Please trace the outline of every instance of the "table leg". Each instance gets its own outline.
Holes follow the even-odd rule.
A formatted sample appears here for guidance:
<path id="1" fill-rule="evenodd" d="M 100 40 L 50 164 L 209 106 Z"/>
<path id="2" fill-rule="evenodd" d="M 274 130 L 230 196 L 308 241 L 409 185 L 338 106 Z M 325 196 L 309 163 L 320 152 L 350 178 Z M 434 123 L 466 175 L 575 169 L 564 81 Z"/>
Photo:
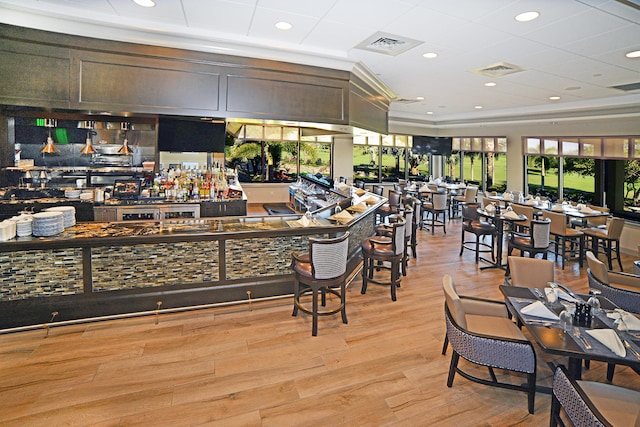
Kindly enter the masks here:
<path id="1" fill-rule="evenodd" d="M 582 366 L 582 359 L 569 357 L 568 360 L 568 365 L 567 369 L 569 374 L 572 378 L 576 380 L 580 380 L 581 378 Z"/>
<path id="2" fill-rule="evenodd" d="M 506 270 L 506 265 L 502 265 L 503 241 L 504 232 L 503 228 L 503 224 L 501 220 L 496 220 L 496 227 L 497 231 L 496 240 L 496 258 L 495 262 L 486 259 L 481 257 L 480 259 L 491 264 L 487 266 L 481 267 L 480 270 L 491 269 L 498 268 Z"/>

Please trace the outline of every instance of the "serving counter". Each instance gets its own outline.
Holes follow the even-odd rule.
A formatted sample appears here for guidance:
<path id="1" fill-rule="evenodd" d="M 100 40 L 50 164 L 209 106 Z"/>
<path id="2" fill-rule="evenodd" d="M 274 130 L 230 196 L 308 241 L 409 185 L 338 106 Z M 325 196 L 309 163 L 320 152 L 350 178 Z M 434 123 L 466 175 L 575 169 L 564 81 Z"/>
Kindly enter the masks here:
<path id="1" fill-rule="evenodd" d="M 290 271 L 291 252 L 307 252 L 309 237 L 330 237 L 350 230 L 348 269 L 351 274 L 358 269 L 360 262 L 360 241 L 374 233 L 375 209 L 387 200 L 380 198 L 363 212 L 353 212 L 349 222 L 338 222 L 319 214 L 308 227 L 301 226 L 298 216 L 277 216 L 204 218 L 158 221 L 94 222 L 80 223 L 53 237 L 22 237 L 0 243 L 0 330 L 13 328 L 150 311 L 158 309 L 175 309 L 291 294 L 293 287 L 293 278 Z"/>

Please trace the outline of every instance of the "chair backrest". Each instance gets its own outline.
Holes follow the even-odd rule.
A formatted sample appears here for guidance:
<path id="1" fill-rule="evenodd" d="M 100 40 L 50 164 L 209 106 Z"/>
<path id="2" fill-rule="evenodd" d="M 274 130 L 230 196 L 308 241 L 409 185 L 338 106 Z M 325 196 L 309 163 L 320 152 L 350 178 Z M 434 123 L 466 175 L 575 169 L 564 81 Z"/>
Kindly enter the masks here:
<path id="1" fill-rule="evenodd" d="M 482 201 L 483 208 L 485 208 L 492 203 L 493 203 L 493 200 L 489 198 L 483 196 Z"/>
<path id="2" fill-rule="evenodd" d="M 383 196 L 384 188 L 384 186 L 382 185 L 374 185 L 373 188 L 373 193 L 380 196 Z"/>
<path id="3" fill-rule="evenodd" d="M 361 189 L 365 189 L 365 182 L 361 180 L 356 180 L 355 185 L 356 187 Z"/>
<path id="4" fill-rule="evenodd" d="M 619 240 L 623 229 L 625 221 L 623 218 L 612 217 L 607 225 L 607 238 L 615 240 Z"/>
<path id="5" fill-rule="evenodd" d="M 566 228 L 566 214 L 559 212 L 545 211 L 544 216 L 545 219 L 549 219 L 551 223 L 550 226 L 550 233 L 553 234 L 560 235 L 565 234 Z"/>
<path id="6" fill-rule="evenodd" d="M 531 235 L 532 247 L 537 249 L 544 248 L 548 247 L 550 242 L 549 235 L 550 237 L 550 226 L 551 222 L 547 220 L 531 220 Z"/>
<path id="7" fill-rule="evenodd" d="M 463 205 L 462 206 L 462 220 L 465 222 L 471 221 L 479 219 L 479 215 L 477 210 L 479 205 L 475 203 L 471 203 Z"/>
<path id="8" fill-rule="evenodd" d="M 412 236 L 413 228 L 412 226 L 414 221 L 413 219 L 414 217 L 414 210 L 409 206 L 407 206 L 404 211 L 405 227 L 405 236 L 406 238 L 410 238 Z"/>
<path id="9" fill-rule="evenodd" d="M 521 205 L 514 203 L 510 205 L 510 206 L 514 212 L 518 213 L 517 214 L 526 216 L 527 220 L 526 221 L 518 222 L 517 225 L 525 227 L 530 227 L 531 221 L 534 217 L 534 211 L 533 207 Z"/>
<path id="10" fill-rule="evenodd" d="M 610 284 L 609 279 L 608 270 L 605 264 L 598 259 L 591 251 L 586 251 L 587 264 L 589 269 L 594 277 L 601 282 L 605 284 Z"/>
<path id="11" fill-rule="evenodd" d="M 592 226 L 606 225 L 608 217 L 609 216 L 604 216 L 592 217 L 588 218 L 587 220 L 589 225 Z M 605 213 L 609 213 L 609 208 L 595 205 L 586 205 L 593 210 L 594 210 Z"/>
<path id="12" fill-rule="evenodd" d="M 339 178 L 339 183 L 347 183 L 347 179 L 345 177 L 341 176 Z"/>
<path id="13" fill-rule="evenodd" d="M 313 271 L 313 277 L 316 279 L 332 279 L 341 276 L 346 272 L 349 232 L 347 231 L 342 236 L 335 238 L 310 238 L 309 243 L 310 259 Z"/>
<path id="14" fill-rule="evenodd" d="M 393 183 L 393 190 L 398 192 L 402 192 L 402 189 L 399 183 Z"/>
<path id="15" fill-rule="evenodd" d="M 552 261 L 543 259 L 522 257 L 513 256 L 509 256 L 508 261 L 511 278 L 511 284 L 515 286 L 537 288 L 543 288 L 547 286 L 547 282 L 554 282 L 554 266 Z"/>
<path id="16" fill-rule="evenodd" d="M 399 207 L 401 202 L 402 197 L 402 193 L 394 190 L 389 190 L 388 204 L 391 206 Z"/>
<path id="17" fill-rule="evenodd" d="M 433 209 L 436 210 L 446 210 L 447 198 L 447 194 L 443 193 L 435 193 L 432 195 L 432 199 Z"/>
<path id="18" fill-rule="evenodd" d="M 462 329 L 467 329 L 464 307 L 457 293 L 452 279 L 450 275 L 446 274 L 443 278 L 442 282 L 445 299 L 449 311 L 456 322 Z"/>
<path id="19" fill-rule="evenodd" d="M 467 203 L 471 203 L 476 201 L 476 197 L 478 192 L 478 187 L 466 187 L 464 195 L 466 204 Z"/>

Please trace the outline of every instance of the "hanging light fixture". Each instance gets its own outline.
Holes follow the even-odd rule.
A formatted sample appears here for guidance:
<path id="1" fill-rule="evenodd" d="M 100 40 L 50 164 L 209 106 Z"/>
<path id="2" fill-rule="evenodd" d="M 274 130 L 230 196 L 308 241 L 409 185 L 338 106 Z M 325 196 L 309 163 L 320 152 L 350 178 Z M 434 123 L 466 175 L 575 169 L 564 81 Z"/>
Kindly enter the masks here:
<path id="1" fill-rule="evenodd" d="M 47 141 L 43 148 L 41 149 L 41 153 L 46 154 L 51 154 L 58 153 L 59 149 L 55 146 L 52 137 L 52 133 L 51 129 L 57 125 L 56 119 L 44 119 L 44 126 L 48 128 L 48 136 Z"/>
<path id="2" fill-rule="evenodd" d="M 87 129 L 87 136 L 85 146 L 81 149 L 80 153 L 83 155 L 87 155 L 96 154 L 97 152 L 92 145 L 92 136 L 96 134 L 92 129 L 93 129 L 95 122 L 91 121 L 82 122 L 83 127 Z"/>
<path id="3" fill-rule="evenodd" d="M 128 145 L 127 132 L 127 131 L 131 129 L 131 123 L 127 122 L 121 122 L 121 129 L 123 132 L 124 137 L 123 146 L 118 150 L 118 154 L 128 155 L 133 154 L 133 152 Z"/>

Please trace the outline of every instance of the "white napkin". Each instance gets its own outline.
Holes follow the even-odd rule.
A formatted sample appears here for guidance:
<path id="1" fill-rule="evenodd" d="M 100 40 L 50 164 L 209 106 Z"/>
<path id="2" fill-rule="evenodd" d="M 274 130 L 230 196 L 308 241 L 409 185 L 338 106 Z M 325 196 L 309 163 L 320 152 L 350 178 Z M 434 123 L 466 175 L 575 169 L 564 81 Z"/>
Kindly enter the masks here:
<path id="1" fill-rule="evenodd" d="M 505 192 L 504 194 L 503 192 L 503 200 L 513 200 L 513 195 L 514 194 Z"/>
<path id="2" fill-rule="evenodd" d="M 587 206 L 582 206 L 584 207 L 580 208 L 580 212 L 583 213 L 588 214 L 592 214 L 596 212 L 596 211 Z"/>
<path id="3" fill-rule="evenodd" d="M 558 292 L 558 298 L 565 301 L 570 302 L 578 302 L 578 300 L 570 295 L 562 289 L 556 288 Z"/>
<path id="4" fill-rule="evenodd" d="M 615 331 L 611 329 L 593 329 L 591 330 L 586 330 L 585 332 L 607 347 L 617 355 L 621 357 L 626 357 L 626 350 L 623 345 L 620 339 Z"/>
<path id="5" fill-rule="evenodd" d="M 562 205 L 556 204 L 550 209 L 553 211 L 558 212 L 562 212 L 564 211 L 564 207 Z"/>
<path id="6" fill-rule="evenodd" d="M 414 191 L 416 190 L 416 186 L 415 184 L 411 184 L 409 187 L 409 191 Z"/>
<path id="7" fill-rule="evenodd" d="M 493 203 L 491 203 L 485 207 L 485 210 L 490 213 L 493 213 L 495 211 L 495 207 Z"/>
<path id="8" fill-rule="evenodd" d="M 534 199 L 528 199 L 525 203 L 526 205 L 531 206 L 537 206 L 537 201 Z"/>
<path id="9" fill-rule="evenodd" d="M 507 211 L 503 216 L 504 218 L 513 219 L 519 219 L 521 218 L 520 215 L 513 211 Z"/>
<path id="10" fill-rule="evenodd" d="M 548 319 L 555 320 L 559 320 L 558 316 L 550 310 L 540 301 L 537 301 L 532 303 L 521 309 L 521 313 L 530 316 L 538 317 Z"/>
<path id="11" fill-rule="evenodd" d="M 608 313 L 607 316 L 608 317 L 615 320 L 619 319 L 622 316 L 624 324 L 626 325 L 628 330 L 632 330 L 636 331 L 640 330 L 640 319 L 629 313 L 625 312 L 619 312 L 617 311 L 612 313 Z"/>
<path id="12" fill-rule="evenodd" d="M 304 215 L 296 222 L 303 227 L 309 227 L 311 223 L 311 221 Z"/>
<path id="13" fill-rule="evenodd" d="M 339 183 L 337 186 L 338 189 L 342 191 L 345 191 L 350 188 L 349 187 L 346 183 Z"/>

